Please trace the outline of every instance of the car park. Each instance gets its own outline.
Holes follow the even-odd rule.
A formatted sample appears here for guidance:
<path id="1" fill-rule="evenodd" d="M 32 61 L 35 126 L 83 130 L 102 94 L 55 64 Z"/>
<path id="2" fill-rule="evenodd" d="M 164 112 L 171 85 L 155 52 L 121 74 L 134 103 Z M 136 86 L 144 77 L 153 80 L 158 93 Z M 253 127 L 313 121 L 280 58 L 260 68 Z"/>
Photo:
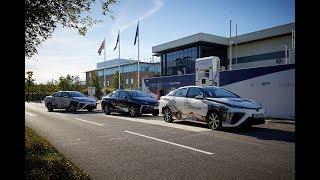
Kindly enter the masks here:
<path id="1" fill-rule="evenodd" d="M 203 87 L 205 86 L 187 86 L 185 87 L 181 87 L 160 98 L 159 103 L 159 111 L 163 116 L 165 121 L 170 123 L 174 121 L 173 117 L 180 120 L 192 120 L 206 123 L 208 127 L 216 130 L 220 130 L 224 127 L 250 126 L 265 123 L 265 111 L 262 105 L 250 100 L 241 97 L 223 88 L 211 86 Z"/>
<path id="2" fill-rule="evenodd" d="M 159 115 L 158 100 L 154 98 L 148 94 L 142 91 L 136 90 L 117 90 L 112 92 L 106 96 L 102 98 L 101 105 L 102 110 L 108 115 L 112 112 L 125 113 L 129 114 L 132 117 L 139 116 L 142 114 L 152 114 L 153 116 L 157 116 Z"/>
<path id="3" fill-rule="evenodd" d="M 91 112 L 92 111 L 97 108 L 97 102 L 95 99 L 88 97 L 85 95 L 79 92 L 75 91 L 57 91 L 59 92 L 55 92 L 52 96 L 46 96 L 44 102 L 45 100 L 45 105 L 47 108 L 49 112 L 51 112 L 55 109 L 66 109 L 66 111 L 69 111 L 74 112 L 81 109 L 86 109 Z"/>

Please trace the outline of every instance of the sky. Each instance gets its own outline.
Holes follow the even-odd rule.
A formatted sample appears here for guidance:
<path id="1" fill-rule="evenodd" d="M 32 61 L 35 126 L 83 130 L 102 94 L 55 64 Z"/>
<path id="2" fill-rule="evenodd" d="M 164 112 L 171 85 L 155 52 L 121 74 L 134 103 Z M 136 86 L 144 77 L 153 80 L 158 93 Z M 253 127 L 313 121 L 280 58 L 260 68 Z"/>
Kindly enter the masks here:
<path id="1" fill-rule="evenodd" d="M 118 58 L 118 49 L 114 50 L 119 29 L 120 30 L 121 58 L 132 59 L 137 59 L 138 55 L 137 45 L 133 46 L 137 22 L 139 19 L 140 23 L 139 27 L 140 43 L 140 61 L 150 61 L 152 57 L 152 47 L 164 43 L 195 34 L 201 32 L 225 37 L 229 37 L 229 26 L 230 12 L 231 10 L 232 28 L 232 35 L 235 36 L 235 24 L 237 24 L 238 30 L 238 35 L 244 34 L 289 23 L 295 22 L 295 5 L 294 0 L 119 0 L 117 4 L 111 6 L 115 19 L 113 20 L 108 16 L 103 16 L 100 9 L 99 1 L 93 5 L 92 15 L 96 18 L 103 20 L 103 23 L 97 24 L 90 28 L 85 37 L 81 36 L 75 30 L 59 26 L 54 32 L 52 37 L 42 44 L 38 49 L 38 54 L 29 59 L 25 59 L 25 71 L 33 70 L 34 74 L 35 83 L 44 83 L 52 80 L 56 80 L 61 76 L 65 76 L 69 74 L 74 76 L 78 75 L 81 80 L 85 80 L 85 71 L 91 70 L 95 69 L 98 62 L 104 61 L 103 51 L 100 57 L 97 52 L 104 38 L 106 39 L 106 60 Z M 154 56 L 154 60 L 160 60 Z"/>

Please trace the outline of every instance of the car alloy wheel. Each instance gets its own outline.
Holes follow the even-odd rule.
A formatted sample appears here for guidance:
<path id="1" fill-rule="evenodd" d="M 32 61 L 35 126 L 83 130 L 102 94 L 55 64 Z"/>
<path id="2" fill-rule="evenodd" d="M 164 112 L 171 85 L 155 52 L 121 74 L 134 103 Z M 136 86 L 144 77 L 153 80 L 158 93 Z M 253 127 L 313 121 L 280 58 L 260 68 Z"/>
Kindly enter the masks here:
<path id="1" fill-rule="evenodd" d="M 107 115 L 109 115 L 111 112 L 106 104 L 104 108 L 104 113 Z"/>
<path id="2" fill-rule="evenodd" d="M 169 108 L 165 108 L 164 111 L 163 115 L 164 113 L 163 117 L 164 115 L 164 120 L 167 122 L 172 123 L 173 122 L 172 113 L 171 115 L 171 110 Z"/>
<path id="3" fill-rule="evenodd" d="M 213 112 L 211 113 L 210 113 L 208 117 L 208 121 L 207 123 L 209 128 L 210 128 L 214 130 L 220 130 L 222 127 L 220 119 L 218 115 L 214 112 Z"/>
<path id="4" fill-rule="evenodd" d="M 74 104 L 71 104 L 69 107 L 69 111 L 72 112 L 76 112 L 77 110 Z"/>
<path id="5" fill-rule="evenodd" d="M 129 109 L 129 112 L 131 117 L 135 117 L 137 114 L 136 110 L 132 105 Z"/>
<path id="6" fill-rule="evenodd" d="M 51 112 L 53 111 L 53 107 L 51 103 L 48 103 L 47 106 L 48 111 Z"/>

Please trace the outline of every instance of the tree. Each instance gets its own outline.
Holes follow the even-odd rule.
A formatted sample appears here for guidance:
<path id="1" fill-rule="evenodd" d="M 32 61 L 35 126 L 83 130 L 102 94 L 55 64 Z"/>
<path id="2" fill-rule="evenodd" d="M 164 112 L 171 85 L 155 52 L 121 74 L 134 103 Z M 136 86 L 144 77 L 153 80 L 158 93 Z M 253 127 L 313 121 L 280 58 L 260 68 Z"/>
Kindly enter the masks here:
<path id="1" fill-rule="evenodd" d="M 96 23 L 101 22 L 101 20 L 96 19 L 91 16 L 91 8 L 92 4 L 96 2 L 96 0 L 25 0 L 25 56 L 29 58 L 37 53 L 37 47 L 43 42 L 47 39 L 51 37 L 54 30 L 57 26 L 59 24 L 66 27 L 78 30 L 80 35 L 85 35 L 89 27 Z M 112 12 L 109 7 L 110 5 L 115 4 L 117 0 L 100 0 L 103 15 L 109 14 L 113 20 Z"/>
<path id="2" fill-rule="evenodd" d="M 69 73 L 66 77 L 62 76 L 59 77 L 58 85 L 60 90 L 66 91 L 73 90 L 72 88 L 73 76 L 70 76 Z"/>
<path id="3" fill-rule="evenodd" d="M 117 70 L 113 76 L 114 77 L 113 80 L 112 86 L 114 89 L 118 89 L 119 87 L 119 73 Z"/>
<path id="4" fill-rule="evenodd" d="M 28 71 L 27 73 L 26 71 L 27 77 L 26 79 L 25 77 L 25 89 L 27 94 L 26 96 L 28 102 L 29 100 L 29 95 L 32 93 L 32 89 L 34 85 L 34 79 L 32 78 L 33 74 L 33 71 Z"/>
<path id="5" fill-rule="evenodd" d="M 95 87 L 95 94 L 98 99 L 100 99 L 102 94 L 101 88 L 101 84 L 100 79 L 97 73 L 97 71 L 92 71 L 91 74 L 91 86 Z"/>

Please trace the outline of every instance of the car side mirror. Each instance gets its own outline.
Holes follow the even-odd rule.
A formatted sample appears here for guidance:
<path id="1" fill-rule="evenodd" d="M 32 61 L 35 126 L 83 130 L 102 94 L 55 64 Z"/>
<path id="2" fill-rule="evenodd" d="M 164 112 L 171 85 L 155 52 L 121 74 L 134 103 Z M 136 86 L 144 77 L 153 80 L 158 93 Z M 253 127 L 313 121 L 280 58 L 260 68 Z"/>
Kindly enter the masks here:
<path id="1" fill-rule="evenodd" d="M 194 98 L 197 99 L 204 99 L 204 95 L 202 94 L 198 95 Z"/>

